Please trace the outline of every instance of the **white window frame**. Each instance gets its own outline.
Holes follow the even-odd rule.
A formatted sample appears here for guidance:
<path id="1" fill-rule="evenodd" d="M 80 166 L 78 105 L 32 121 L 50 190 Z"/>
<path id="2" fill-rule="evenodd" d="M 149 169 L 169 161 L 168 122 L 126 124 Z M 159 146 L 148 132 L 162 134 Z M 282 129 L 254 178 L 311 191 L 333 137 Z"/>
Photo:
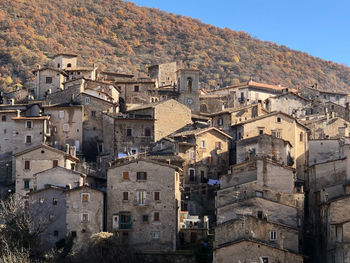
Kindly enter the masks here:
<path id="1" fill-rule="evenodd" d="M 62 127 L 62 128 L 64 132 L 68 132 L 69 130 L 69 124 L 68 123 L 64 123 Z"/>
<path id="2" fill-rule="evenodd" d="M 65 112 L 63 111 L 65 110 L 59 110 L 58 114 L 58 118 L 60 119 L 64 119 Z"/>
<path id="3" fill-rule="evenodd" d="M 25 123 L 25 128 L 28 129 L 33 129 L 33 125 L 34 127 L 33 121 L 29 120 L 26 120 Z M 29 128 L 27 127 L 27 123 L 31 123 L 31 127 Z"/>
<path id="4" fill-rule="evenodd" d="M 24 137 L 25 141 L 26 144 L 30 144 L 34 141 L 32 141 L 33 136 L 31 135 L 25 135 L 25 139 Z M 29 143 L 28 141 L 27 143 L 27 137 L 30 137 L 31 138 Z"/>
<path id="5" fill-rule="evenodd" d="M 277 231 L 273 230 L 269 232 L 269 237 L 270 241 L 277 241 Z"/>
<path id="6" fill-rule="evenodd" d="M 90 202 L 90 193 L 81 193 L 81 202 Z M 88 197 L 87 201 L 84 201 L 83 198 L 84 195 L 87 195 Z"/>
<path id="7" fill-rule="evenodd" d="M 147 192 L 143 190 L 138 190 L 137 193 L 137 204 L 140 205 L 145 205 L 146 203 L 147 196 Z"/>
<path id="8" fill-rule="evenodd" d="M 90 104 L 91 102 L 91 98 L 89 97 L 85 97 L 85 104 Z"/>
<path id="9" fill-rule="evenodd" d="M 152 239 L 158 239 L 156 240 L 160 239 L 160 231 L 152 231 L 151 234 Z"/>
<path id="10" fill-rule="evenodd" d="M 80 216 L 81 222 L 90 222 L 90 214 L 88 213 L 81 213 Z M 86 215 L 88 216 L 88 220 L 86 221 L 87 220 L 83 220 L 85 214 Z"/>

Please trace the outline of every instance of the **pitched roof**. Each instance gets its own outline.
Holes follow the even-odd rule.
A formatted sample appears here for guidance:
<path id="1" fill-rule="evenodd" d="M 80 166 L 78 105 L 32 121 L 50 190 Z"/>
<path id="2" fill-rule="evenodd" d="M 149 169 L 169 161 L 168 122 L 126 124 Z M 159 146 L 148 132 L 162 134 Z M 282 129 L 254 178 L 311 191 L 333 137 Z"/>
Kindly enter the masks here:
<path id="1" fill-rule="evenodd" d="M 43 68 L 39 68 L 32 71 L 34 73 L 38 71 L 49 70 L 55 71 L 58 72 L 63 75 L 68 76 L 67 73 L 59 69 L 50 67 L 45 67 Z"/>
<path id="2" fill-rule="evenodd" d="M 153 163 L 154 164 L 164 166 L 177 170 L 181 170 L 182 169 L 177 166 L 173 165 L 164 163 L 165 162 L 160 162 L 146 158 L 136 158 L 138 159 L 129 160 L 125 162 L 120 163 L 116 163 L 109 167 L 108 168 L 108 169 L 112 169 L 118 167 L 124 166 L 132 163 L 145 162 Z"/>
<path id="3" fill-rule="evenodd" d="M 57 166 L 52 168 L 51 168 L 37 173 L 33 175 L 38 175 L 51 171 L 58 170 L 62 170 L 68 172 L 66 173 L 70 173 L 78 175 L 82 177 L 86 177 L 86 175 L 82 173 L 69 169 L 65 168 L 66 167 Z"/>
<path id="4" fill-rule="evenodd" d="M 288 89 L 289 90 L 292 92 L 297 92 L 297 90 L 286 87 L 285 87 L 278 85 L 268 84 L 256 82 L 252 80 L 249 80 L 249 81 L 233 85 L 218 89 L 210 91 L 211 93 L 222 90 L 231 89 L 236 89 L 248 87 L 249 88 L 259 88 L 272 90 L 276 91 L 280 91 Z"/>
<path id="5" fill-rule="evenodd" d="M 20 156 L 27 153 L 31 152 L 40 148 L 44 148 L 48 150 L 54 151 L 60 154 L 65 156 L 65 157 L 74 161 L 79 162 L 80 160 L 78 158 L 66 153 L 66 152 L 60 150 L 49 146 L 45 144 L 40 144 L 38 145 L 33 147 L 25 150 L 21 152 L 19 152 L 13 155 L 16 157 Z"/>
<path id="6" fill-rule="evenodd" d="M 30 117 L 24 116 L 20 116 L 18 117 L 16 116 L 11 118 L 14 120 L 39 120 L 50 119 L 50 117 L 48 116 L 37 116 L 33 117 L 35 116 L 32 117 L 28 116 Z"/>
<path id="7" fill-rule="evenodd" d="M 301 96 L 294 92 L 288 92 L 286 93 L 285 93 L 274 96 L 268 98 L 264 101 L 271 99 L 273 99 L 289 95 L 291 95 L 303 100 L 309 102 L 310 102 L 312 101 Z"/>
<path id="8" fill-rule="evenodd" d="M 131 111 L 143 110 L 145 109 L 154 108 L 159 105 L 170 102 L 170 101 L 175 102 L 179 104 L 180 104 L 180 103 L 173 99 L 169 99 L 171 100 L 167 100 L 155 102 L 153 103 L 145 104 L 131 108 L 127 110 L 128 112 Z"/>
<path id="9" fill-rule="evenodd" d="M 206 132 L 215 131 L 226 137 L 230 139 L 232 139 L 233 138 L 229 135 L 220 130 L 215 127 L 207 127 L 209 128 L 198 129 L 185 131 L 173 134 L 171 137 L 190 136 L 192 135 L 195 136 Z"/>
<path id="10" fill-rule="evenodd" d="M 60 56 L 75 57 L 79 56 L 78 55 L 73 53 L 59 53 L 57 54 L 56 54 L 52 57 L 54 58 Z"/>
<path id="11" fill-rule="evenodd" d="M 231 125 L 234 126 L 243 125 L 248 123 L 255 122 L 255 121 L 270 117 L 275 115 L 279 115 L 279 114 L 291 119 L 295 120 L 296 124 L 297 124 L 303 127 L 304 129 L 309 130 L 309 128 L 303 124 L 302 124 L 295 118 L 283 112 L 279 111 L 275 111 L 264 115 L 261 115 L 255 118 L 248 120 L 235 124 Z"/>
<path id="12" fill-rule="evenodd" d="M 207 114 L 205 115 L 210 116 L 214 116 L 224 114 L 228 114 L 239 111 L 246 109 L 253 108 L 251 107 L 257 106 L 260 104 L 258 103 L 253 103 L 255 104 L 251 104 L 239 107 L 227 108 L 224 110 L 218 112 Z M 261 110 L 267 113 L 269 113 L 269 111 L 268 111 L 262 107 L 261 106 Z"/>

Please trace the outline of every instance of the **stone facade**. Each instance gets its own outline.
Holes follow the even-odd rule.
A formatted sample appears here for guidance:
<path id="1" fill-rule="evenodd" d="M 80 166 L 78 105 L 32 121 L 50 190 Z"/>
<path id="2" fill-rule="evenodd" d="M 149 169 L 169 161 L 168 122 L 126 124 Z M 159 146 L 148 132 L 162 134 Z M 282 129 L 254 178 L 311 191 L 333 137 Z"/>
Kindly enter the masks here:
<path id="1" fill-rule="evenodd" d="M 142 251 L 175 251 L 179 227 L 179 210 L 181 197 L 180 194 L 180 182 L 179 169 L 173 166 L 144 159 L 137 160 L 115 165 L 108 169 L 107 214 L 107 227 L 108 231 L 116 231 L 122 240 L 122 241 Z"/>
<path id="2" fill-rule="evenodd" d="M 272 97 L 269 98 L 265 100 L 264 104 L 266 109 L 271 112 L 276 111 L 280 111 L 289 115 L 297 117 L 306 115 L 305 114 L 305 112 L 304 108 L 309 104 L 312 102 L 292 92 L 288 92 L 283 94 Z"/>
<path id="3" fill-rule="evenodd" d="M 36 99 L 44 99 L 47 95 L 59 92 L 63 89 L 63 83 L 66 79 L 67 75 L 66 73 L 58 69 L 52 68 L 44 68 L 33 71 L 33 72 L 35 76 L 35 85 L 34 94 Z"/>
<path id="4" fill-rule="evenodd" d="M 18 115 L 16 110 L 0 110 L 0 114 L 1 118 L 0 123 L 0 156 L 1 156 L 7 155 L 12 153 L 14 149 L 13 144 L 14 146 L 13 139 L 13 134 L 14 122 L 15 122 L 12 118 Z"/>
<path id="5" fill-rule="evenodd" d="M 17 193 L 23 196 L 31 190 L 35 190 L 37 185 L 34 175 L 40 172 L 47 170 L 56 166 L 60 166 L 69 169 L 75 169 L 75 163 L 79 162 L 79 159 L 71 155 L 46 145 L 40 145 L 30 149 L 20 152 L 14 155 L 15 162 L 14 179 L 16 183 L 16 193 Z"/>

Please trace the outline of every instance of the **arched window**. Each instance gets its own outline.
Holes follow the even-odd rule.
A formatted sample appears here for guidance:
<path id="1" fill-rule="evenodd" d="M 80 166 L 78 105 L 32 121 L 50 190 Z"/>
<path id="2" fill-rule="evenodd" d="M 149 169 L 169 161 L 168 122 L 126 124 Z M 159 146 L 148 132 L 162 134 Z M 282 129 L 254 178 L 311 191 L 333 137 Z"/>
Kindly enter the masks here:
<path id="1" fill-rule="evenodd" d="M 67 65 L 67 69 L 69 67 L 71 67 L 71 63 L 68 63 Z"/>
<path id="2" fill-rule="evenodd" d="M 188 77 L 187 80 L 187 90 L 190 92 L 192 92 L 192 78 Z"/>

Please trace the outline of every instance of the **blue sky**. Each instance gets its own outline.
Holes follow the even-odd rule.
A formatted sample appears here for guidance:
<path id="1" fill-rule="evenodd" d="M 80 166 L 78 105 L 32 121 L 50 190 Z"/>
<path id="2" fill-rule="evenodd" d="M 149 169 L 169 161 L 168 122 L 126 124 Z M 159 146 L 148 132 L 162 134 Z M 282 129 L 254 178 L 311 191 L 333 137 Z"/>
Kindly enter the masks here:
<path id="1" fill-rule="evenodd" d="M 130 0 L 140 6 L 154 7 L 168 12 L 200 19 L 202 22 L 214 25 L 223 28 L 227 27 L 238 31 L 242 30 L 259 39 L 274 42 L 288 47 L 293 49 L 302 51 L 323 59 L 332 61 L 350 66 L 350 0 L 299 0 Z"/>

